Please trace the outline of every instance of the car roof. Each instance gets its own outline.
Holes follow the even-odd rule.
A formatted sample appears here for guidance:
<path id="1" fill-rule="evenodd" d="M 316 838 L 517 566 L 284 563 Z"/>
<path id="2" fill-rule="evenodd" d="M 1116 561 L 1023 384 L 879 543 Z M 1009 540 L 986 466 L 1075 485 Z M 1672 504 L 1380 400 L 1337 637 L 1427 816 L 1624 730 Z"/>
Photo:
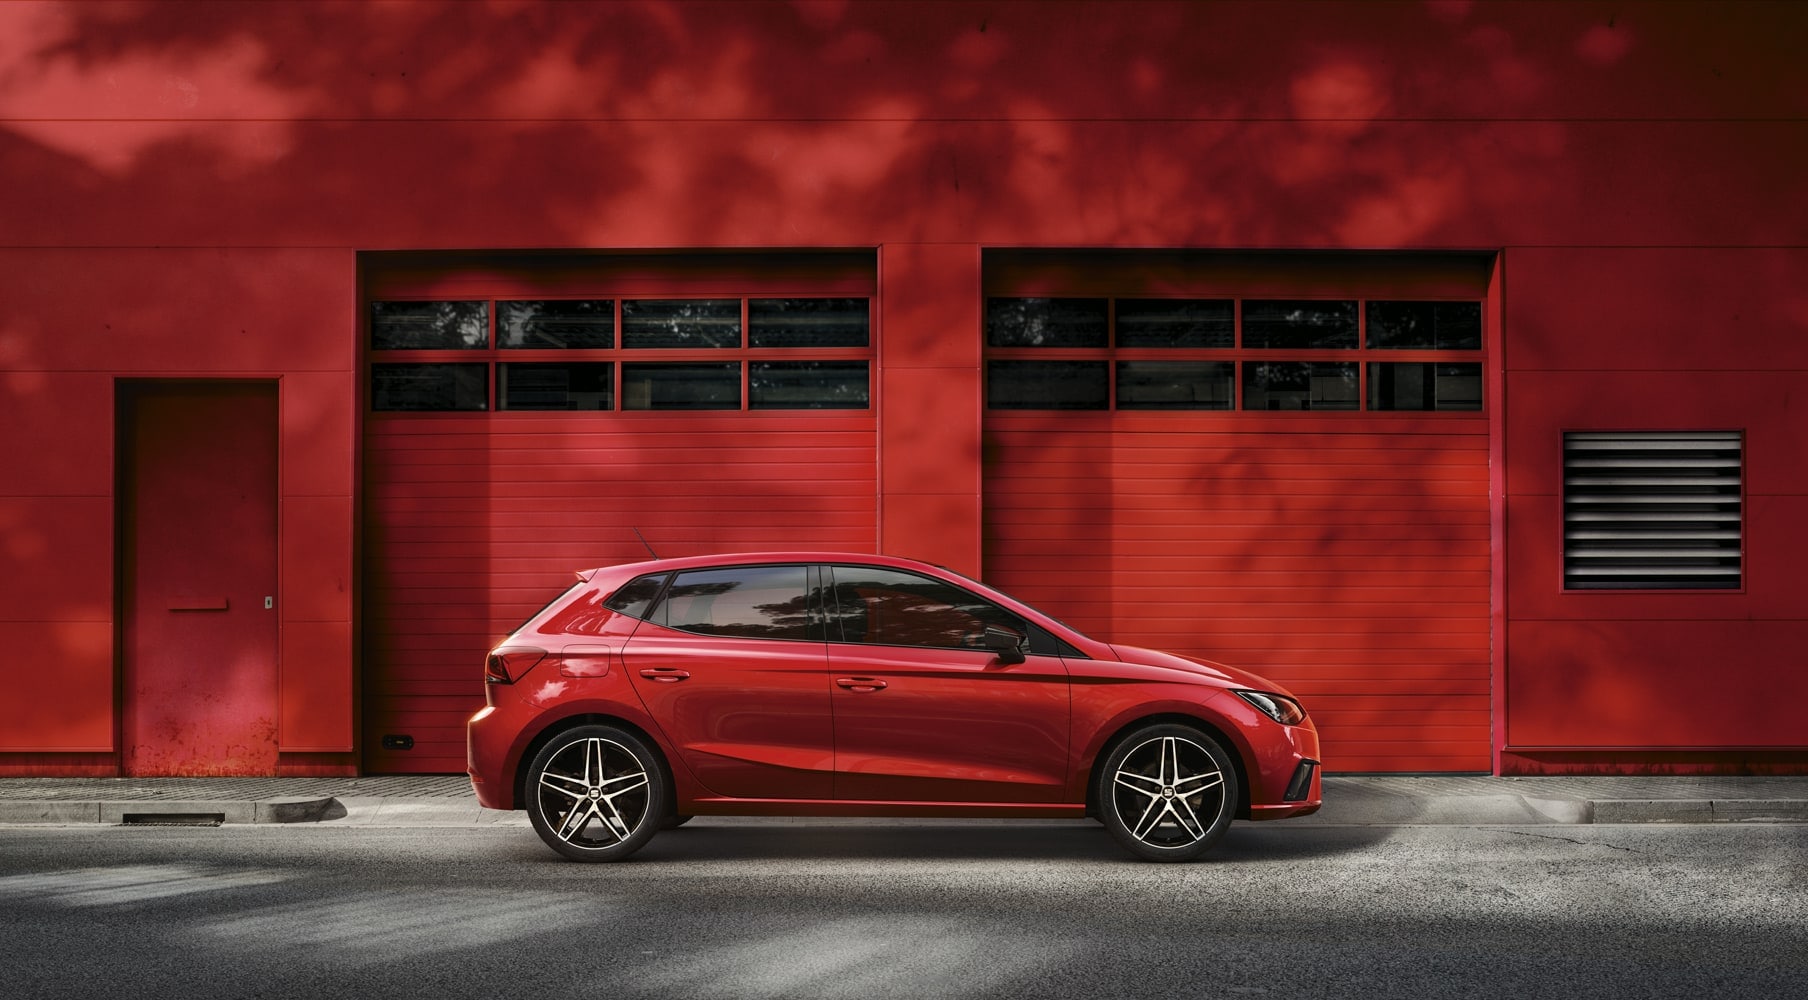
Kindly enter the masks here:
<path id="1" fill-rule="evenodd" d="M 593 568 L 579 574 L 585 579 L 605 571 L 611 575 L 629 576 L 652 572 L 721 566 L 791 563 L 854 563 L 946 573 L 945 569 L 917 560 L 901 557 L 842 551 L 804 550 L 774 550 L 770 551 L 732 552 L 649 560 Z"/>

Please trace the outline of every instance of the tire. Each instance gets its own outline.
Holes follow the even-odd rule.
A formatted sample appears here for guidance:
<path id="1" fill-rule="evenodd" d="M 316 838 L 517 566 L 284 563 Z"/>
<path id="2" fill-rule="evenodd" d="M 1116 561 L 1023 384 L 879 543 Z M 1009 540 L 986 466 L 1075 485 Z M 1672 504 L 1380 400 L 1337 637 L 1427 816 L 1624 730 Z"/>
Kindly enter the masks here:
<path id="1" fill-rule="evenodd" d="M 1165 862 L 1189 861 L 1202 855 L 1224 834 L 1234 816 L 1239 796 L 1238 776 L 1229 754 L 1216 739 L 1195 728 L 1177 724 L 1155 724 L 1134 731 L 1116 743 L 1094 775 L 1098 817 L 1118 843 L 1142 860 Z"/>
<path id="2" fill-rule="evenodd" d="M 660 829 L 673 829 L 682 826 L 691 821 L 694 817 L 690 815 L 675 815 L 667 818 L 662 825 Z"/>
<path id="3" fill-rule="evenodd" d="M 670 810 L 666 791 L 670 786 L 669 773 L 660 755 L 634 734 L 609 725 L 585 725 L 562 732 L 541 748 L 530 764 L 526 784 L 526 807 L 533 827 L 547 845 L 567 859 L 589 862 L 618 861 L 640 849 L 658 830 Z"/>

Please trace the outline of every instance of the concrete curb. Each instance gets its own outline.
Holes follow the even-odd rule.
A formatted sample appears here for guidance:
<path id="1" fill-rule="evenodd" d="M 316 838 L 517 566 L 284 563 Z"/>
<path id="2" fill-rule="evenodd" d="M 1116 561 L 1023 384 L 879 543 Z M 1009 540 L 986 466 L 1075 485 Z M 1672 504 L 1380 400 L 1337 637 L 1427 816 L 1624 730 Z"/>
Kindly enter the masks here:
<path id="1" fill-rule="evenodd" d="M 329 818 L 338 800 L 330 797 L 291 797 L 261 800 L 143 800 L 103 801 L 27 800 L 0 801 L 0 825 L 171 825 L 264 824 L 318 822 Z"/>
<path id="2" fill-rule="evenodd" d="M 1788 800 L 1722 799 L 1715 800 L 1596 800 L 1592 802 L 1592 822 L 1599 824 L 1674 823 L 1808 823 L 1808 800 Z"/>

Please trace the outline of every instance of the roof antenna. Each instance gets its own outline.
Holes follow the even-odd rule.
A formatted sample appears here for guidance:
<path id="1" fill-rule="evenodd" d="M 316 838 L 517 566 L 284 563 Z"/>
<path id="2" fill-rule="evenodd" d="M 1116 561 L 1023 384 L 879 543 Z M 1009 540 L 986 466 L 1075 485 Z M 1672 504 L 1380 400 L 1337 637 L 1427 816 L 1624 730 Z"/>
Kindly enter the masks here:
<path id="1" fill-rule="evenodd" d="M 660 558 L 638 529 L 639 528 L 631 526 L 631 529 L 647 550 L 654 561 L 658 561 Z"/>

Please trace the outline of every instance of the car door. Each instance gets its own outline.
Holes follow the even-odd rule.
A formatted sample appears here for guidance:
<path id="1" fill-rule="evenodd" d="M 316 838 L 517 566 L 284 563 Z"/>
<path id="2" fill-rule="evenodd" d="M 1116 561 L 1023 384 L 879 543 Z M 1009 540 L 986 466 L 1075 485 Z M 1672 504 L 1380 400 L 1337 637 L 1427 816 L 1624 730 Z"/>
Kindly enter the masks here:
<path id="1" fill-rule="evenodd" d="M 1014 614 L 946 581 L 887 567 L 840 564 L 829 567 L 826 583 L 835 745 L 835 797 L 841 800 L 1028 803 L 1060 801 L 1067 777 L 1070 710 L 1068 675 L 1060 656 L 1030 651 L 1019 663 L 983 646 L 987 625 L 1023 637 L 1035 628 Z"/>
<path id="2" fill-rule="evenodd" d="M 828 799 L 832 796 L 833 739 L 825 644 L 811 608 L 813 568 L 803 565 L 764 565 L 684 570 L 677 573 L 622 653 L 628 677 L 683 762 L 707 789 L 719 796 L 737 798 Z"/>

